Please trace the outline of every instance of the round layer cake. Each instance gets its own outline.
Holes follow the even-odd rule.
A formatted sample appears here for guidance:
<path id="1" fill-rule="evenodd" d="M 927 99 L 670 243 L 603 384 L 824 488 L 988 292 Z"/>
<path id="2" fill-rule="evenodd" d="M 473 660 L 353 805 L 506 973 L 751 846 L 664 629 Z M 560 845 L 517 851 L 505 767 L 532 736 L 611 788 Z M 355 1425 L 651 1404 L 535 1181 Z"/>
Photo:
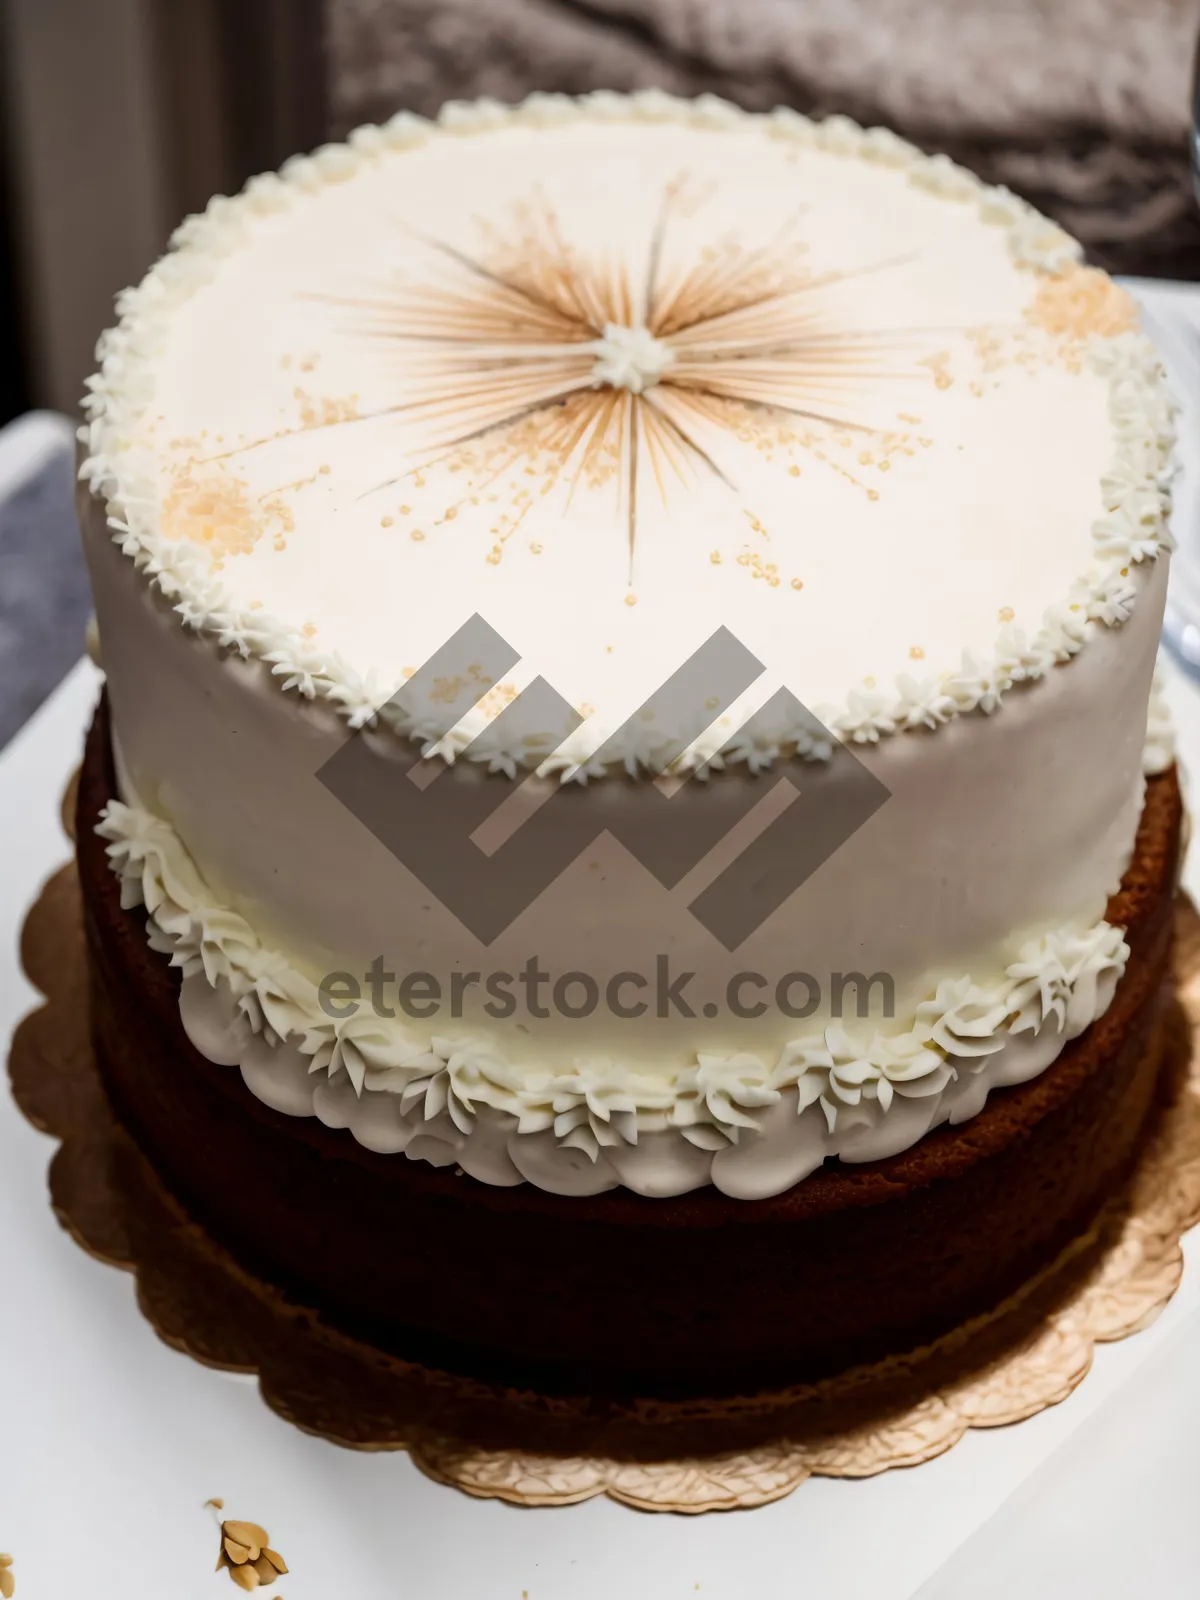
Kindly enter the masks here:
<path id="1" fill-rule="evenodd" d="M 92 1027 L 98 1059 L 117 1114 L 182 1206 L 241 1266 L 339 1330 L 408 1360 L 519 1390 L 610 1399 L 716 1397 L 785 1389 L 914 1350 L 998 1306 L 1078 1239 L 1130 1170 L 1151 1120 L 1162 1056 L 1182 809 L 1174 771 L 1150 782 L 1134 861 L 1108 913 L 1128 931 L 1130 961 L 1110 1009 L 1031 1083 L 1002 1090 L 965 1126 L 939 1128 L 902 1155 L 858 1165 L 834 1161 L 778 1196 L 747 1202 L 706 1186 L 672 1199 L 650 1199 L 619 1189 L 587 1199 L 481 1183 L 461 1171 L 373 1152 L 321 1120 L 287 1116 L 250 1091 L 236 1072 L 199 1054 L 179 1025 L 179 976 L 147 942 L 145 913 L 124 908 L 93 821 L 114 790 L 104 713 L 90 734 L 77 820 L 92 981 Z"/>
<path id="2" fill-rule="evenodd" d="M 515 1382 L 590 1390 L 715 1393 L 807 1379 L 924 1341 L 1005 1296 L 1082 1229 L 1133 1160 L 1154 1092 L 1180 826 L 1179 796 L 1151 679 L 1165 587 L 1172 408 L 1130 299 L 1025 203 L 880 131 L 660 95 L 449 107 L 436 126 L 405 115 L 293 163 L 187 222 L 102 342 L 80 498 L 110 706 L 93 731 L 79 819 L 98 1053 L 118 1110 L 186 1208 L 252 1269 L 335 1322 L 405 1355 Z"/>

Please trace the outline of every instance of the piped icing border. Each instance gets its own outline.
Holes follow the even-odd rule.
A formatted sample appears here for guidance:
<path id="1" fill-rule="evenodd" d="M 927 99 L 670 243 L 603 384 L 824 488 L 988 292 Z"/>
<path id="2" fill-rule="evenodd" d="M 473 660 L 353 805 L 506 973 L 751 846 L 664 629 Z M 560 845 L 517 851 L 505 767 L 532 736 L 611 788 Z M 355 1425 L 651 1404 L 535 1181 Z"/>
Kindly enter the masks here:
<path id="1" fill-rule="evenodd" d="M 87 381 L 82 476 L 104 503 L 111 535 L 189 629 L 239 657 L 261 659 L 284 690 L 334 705 L 353 729 L 383 724 L 421 745 L 423 755 L 451 762 L 460 754 L 514 777 L 522 766 L 583 783 L 609 770 L 658 771 L 661 764 L 652 729 L 604 765 L 594 757 L 610 733 L 591 718 L 562 743 L 553 732 L 509 750 L 486 736 L 488 716 L 477 708 L 445 735 L 391 703 L 402 683 L 382 683 L 306 637 L 299 624 L 235 607 L 199 548 L 164 538 L 156 520 L 152 460 L 136 442 L 138 420 L 154 399 L 154 364 L 173 314 L 238 246 L 251 219 L 289 208 L 305 195 L 348 179 L 361 167 L 438 138 L 467 137 L 510 125 L 551 126 L 581 120 L 667 122 L 716 130 L 757 122 L 774 138 L 903 170 L 911 184 L 953 202 L 976 205 L 982 221 L 1005 229 L 1010 252 L 1018 263 L 1051 278 L 1079 270 L 1080 247 L 1067 234 L 1010 191 L 988 186 L 944 156 L 929 157 L 885 129 L 864 129 L 840 115 L 816 122 L 784 107 L 768 114 L 748 113 L 709 95 L 690 102 L 649 90 L 629 97 L 606 92 L 581 97 L 535 94 L 515 108 L 487 100 L 446 105 L 436 123 L 402 112 L 382 126 L 356 129 L 346 141 L 288 161 L 279 173 L 255 176 L 237 198 L 214 197 L 203 214 L 189 217 L 173 235 L 170 250 L 139 285 L 117 297 L 119 321 L 98 343 L 99 372 Z M 1105 512 L 1092 526 L 1095 559 L 1062 602 L 1048 609 L 1035 638 L 1004 626 L 989 655 L 965 651 L 960 665 L 920 680 L 903 673 L 892 690 L 853 688 L 842 705 L 814 707 L 820 722 L 843 741 L 864 745 L 900 732 L 936 729 L 962 714 L 994 714 L 1012 690 L 1031 685 L 1079 652 L 1098 626 L 1118 626 L 1129 617 L 1137 596 L 1135 568 L 1170 548 L 1168 526 L 1174 410 L 1154 347 L 1140 334 L 1091 340 L 1085 358 L 1108 378 L 1115 457 L 1101 484 Z M 758 770 L 782 755 L 827 760 L 830 744 L 807 727 L 755 728 L 752 736 L 739 737 L 740 705 L 706 731 L 670 767 L 701 774 L 740 761 Z"/>
<path id="2" fill-rule="evenodd" d="M 172 826 L 144 810 L 112 801 L 95 829 L 105 840 L 124 908 L 146 907 L 149 943 L 182 972 L 181 1017 L 193 1044 L 212 1062 L 238 1067 L 252 1094 L 277 1110 L 348 1130 L 370 1150 L 460 1167 L 483 1182 L 505 1185 L 528 1181 L 550 1192 L 583 1195 L 623 1185 L 649 1197 L 678 1194 L 710 1182 L 733 1197 L 758 1198 L 790 1188 L 832 1155 L 849 1162 L 881 1159 L 909 1147 L 940 1122 L 960 1123 L 979 1113 L 992 1089 L 1026 1081 L 1048 1068 L 1064 1046 L 1107 1009 L 1130 954 L 1121 929 L 1103 922 L 1066 925 L 1023 943 L 998 980 L 980 983 L 965 975 L 942 977 L 900 1032 L 854 1031 L 837 1022 L 789 1041 L 772 1061 L 750 1052 L 722 1055 L 699 1051 L 686 1069 L 654 1075 L 608 1060 L 578 1057 L 558 1069 L 519 1066 L 484 1038 L 419 1037 L 407 1022 L 366 1013 L 335 1020 L 320 1007 L 317 987 L 280 952 L 267 948 L 240 914 L 217 902 Z"/>
<path id="3" fill-rule="evenodd" d="M 1166 771 L 1176 762 L 1176 742 L 1174 726 L 1170 712 L 1164 677 L 1160 668 L 1156 664 L 1147 711 L 1147 723 L 1143 751 L 1143 772 L 1146 777 L 1156 776 Z"/>

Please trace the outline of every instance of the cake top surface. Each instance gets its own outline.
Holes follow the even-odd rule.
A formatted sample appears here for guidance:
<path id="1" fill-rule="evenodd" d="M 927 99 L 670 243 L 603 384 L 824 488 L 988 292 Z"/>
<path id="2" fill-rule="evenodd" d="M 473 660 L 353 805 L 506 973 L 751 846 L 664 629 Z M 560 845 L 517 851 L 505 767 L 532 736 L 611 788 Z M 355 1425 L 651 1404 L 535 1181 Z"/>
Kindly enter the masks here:
<path id="1" fill-rule="evenodd" d="M 1162 464 L 1170 416 L 1126 295 L 1025 204 L 884 134 L 789 116 L 754 118 L 725 107 L 611 98 L 459 112 L 441 131 L 409 117 L 293 164 L 184 226 L 175 251 L 125 303 L 94 393 L 91 470 L 126 541 L 190 623 L 364 721 L 475 613 L 509 642 L 520 667 L 437 678 L 436 697 L 473 717 L 438 747 L 448 754 L 540 673 L 584 721 L 559 752 L 583 759 L 720 627 L 728 628 L 766 668 L 742 708 L 784 684 L 838 733 L 858 739 L 945 720 L 1074 652 L 1087 627 L 1132 603 L 1135 564 L 1162 542 Z M 567 727 L 523 728 L 518 762 L 546 758 Z M 423 716 L 411 705 L 391 717 L 420 734 Z"/>

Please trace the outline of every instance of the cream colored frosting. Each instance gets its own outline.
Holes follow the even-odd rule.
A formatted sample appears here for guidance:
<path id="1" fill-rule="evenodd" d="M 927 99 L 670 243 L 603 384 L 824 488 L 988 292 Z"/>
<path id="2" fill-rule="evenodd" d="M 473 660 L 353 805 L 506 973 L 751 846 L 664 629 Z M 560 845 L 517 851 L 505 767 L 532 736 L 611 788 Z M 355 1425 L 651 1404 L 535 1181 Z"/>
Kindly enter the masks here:
<path id="1" fill-rule="evenodd" d="M 1073 242 L 1015 198 L 878 130 L 651 96 L 535 97 L 521 108 L 449 108 L 439 127 L 405 116 L 295 163 L 183 225 L 174 251 L 123 304 L 91 394 L 88 472 L 122 545 L 163 588 L 184 624 L 267 664 L 285 689 L 329 699 L 358 727 L 476 610 L 515 646 L 522 669 L 474 711 L 469 681 L 444 688 L 465 719 L 443 737 L 440 706 L 386 714 L 429 752 L 469 755 L 509 774 L 521 763 L 587 780 L 590 754 L 719 625 L 752 644 L 766 671 L 680 764 L 708 757 L 783 683 L 841 737 L 860 743 L 985 711 L 1077 651 L 1091 623 L 1121 623 L 1136 598 L 1135 567 L 1163 547 L 1170 407 L 1127 295 L 1079 262 Z M 528 728 L 513 749 L 477 735 L 522 681 L 542 673 L 585 718 L 579 730 Z M 794 726 L 731 742 L 727 757 L 760 766 L 797 742 Z M 649 764 L 671 729 L 646 728 L 625 751 L 625 766 Z"/>
<path id="2" fill-rule="evenodd" d="M 1145 744 L 1143 758 L 1143 771 L 1146 776 L 1157 775 L 1169 769 L 1175 763 L 1176 747 L 1174 727 L 1170 712 L 1165 683 L 1161 672 L 1156 669 L 1152 685 L 1148 708 Z"/>
<path id="3" fill-rule="evenodd" d="M 1166 567 L 1172 405 L 1125 296 L 1029 207 L 883 132 L 651 95 L 449 109 L 437 127 L 405 116 L 260 180 L 182 227 L 173 252 L 123 302 L 92 389 L 81 512 L 104 648 L 122 801 L 193 863 L 196 901 L 170 899 L 189 953 L 183 1015 L 202 1050 L 235 1061 L 263 1099 L 352 1128 L 365 1143 L 574 1193 L 619 1182 L 660 1194 L 709 1180 L 747 1195 L 787 1186 L 831 1152 L 867 1160 L 978 1109 L 989 1087 L 1044 1068 L 1071 1028 L 1099 1012 L 1124 957 L 1103 913 L 1133 847 Z M 745 786 L 793 773 L 836 806 L 842 781 L 826 740 L 785 725 L 738 734 L 745 710 L 785 682 L 889 791 L 889 800 L 734 952 L 718 946 L 688 905 L 746 843 L 734 836 L 672 890 L 662 887 L 603 827 L 624 781 L 555 797 L 596 819 L 595 842 L 486 947 L 315 776 L 361 727 L 380 798 L 425 754 L 579 780 L 652 766 L 669 729 L 640 724 L 609 766 L 593 757 L 599 739 L 721 623 L 764 661 L 763 678 L 677 764 L 724 752 L 671 803 L 721 809 Z M 748 355 L 745 321 L 729 369 L 792 399 L 806 382 L 836 422 L 748 407 L 738 428 L 726 395 L 660 488 L 644 433 L 633 524 L 627 450 L 556 468 L 542 409 L 486 438 L 529 450 L 508 465 L 455 442 L 470 404 L 447 388 L 446 329 L 466 334 L 464 365 L 479 370 L 478 321 L 430 294 L 512 266 L 513 220 L 547 206 L 593 288 L 598 260 L 612 276 L 577 345 L 535 359 L 572 386 L 561 417 L 607 407 L 643 429 L 697 361 L 683 331 L 616 299 L 622 264 L 647 262 L 661 233 L 662 284 L 697 262 L 719 281 L 757 259 L 789 340 Z M 471 993 L 462 1016 L 404 1046 L 283 1028 L 272 1045 L 270 974 L 313 987 L 329 971 L 514 969 L 537 953 L 563 972 L 652 971 L 661 953 L 696 973 L 693 1016 L 491 1019 Z M 840 1034 L 826 1005 L 799 1030 L 775 1009 L 734 1023 L 717 1004 L 740 970 L 832 972 L 890 973 L 898 1021 Z M 515 646 L 521 667 L 499 685 L 446 685 L 447 704 L 489 691 L 455 730 L 383 702 L 476 609 Z M 486 723 L 517 687 L 541 672 L 585 717 L 566 742 L 550 727 L 513 750 Z M 1007 1009 L 1026 983 L 1050 1011 L 1014 1034 Z M 395 340 L 349 308 L 370 282 Z M 545 1126 L 518 1128 L 521 1106 L 555 1083 Z M 531 382 L 526 344 L 487 367 Z M 229 964 L 245 938 L 270 972 Z M 434 418 L 455 455 L 430 461 Z M 841 349 L 836 371 L 814 373 L 816 350 Z M 666 188 L 687 200 L 660 230 Z M 787 320 L 812 304 L 810 338 Z M 1148 741 L 1169 761 L 1152 707 Z M 406 1077 L 368 1085 L 367 1068 Z"/>
<path id="4" fill-rule="evenodd" d="M 317 988 L 278 951 L 269 950 L 239 913 L 215 901 L 173 829 L 147 812 L 112 801 L 99 823 L 126 907 L 147 907 L 150 943 L 182 972 L 181 1015 L 190 1040 L 207 1059 L 239 1068 L 254 1096 L 287 1115 L 316 1117 L 375 1151 L 458 1166 L 482 1181 L 507 1185 L 525 1180 L 557 1193 L 597 1193 L 621 1183 L 649 1197 L 681 1193 L 710 1182 L 734 1197 L 757 1198 L 789 1188 L 833 1155 L 851 1163 L 879 1159 L 909 1147 L 934 1125 L 963 1122 L 983 1108 L 990 1090 L 1026 1081 L 1044 1070 L 1109 1004 L 1129 954 L 1121 930 L 1106 923 L 1056 929 L 1017 949 L 997 981 L 979 984 L 966 975 L 941 978 L 911 1016 L 890 1022 L 887 1032 L 831 1024 L 788 1040 L 774 1060 L 745 1051 L 727 1057 L 698 1047 L 685 1070 L 639 1071 L 620 1061 L 584 1057 L 549 1068 L 507 1059 L 490 1038 L 422 1036 L 412 1022 L 365 1011 L 344 1020 L 333 1020 L 320 1005 Z"/>

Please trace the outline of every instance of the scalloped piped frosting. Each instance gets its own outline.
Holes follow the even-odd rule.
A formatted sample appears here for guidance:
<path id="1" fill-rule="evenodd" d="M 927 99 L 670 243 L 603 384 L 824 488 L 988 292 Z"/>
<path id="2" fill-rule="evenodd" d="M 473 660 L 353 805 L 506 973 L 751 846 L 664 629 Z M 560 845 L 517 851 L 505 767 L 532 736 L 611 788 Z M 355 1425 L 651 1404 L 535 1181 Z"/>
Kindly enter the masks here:
<path id="1" fill-rule="evenodd" d="M 1174 764 L 1176 755 L 1176 739 L 1162 671 L 1156 667 L 1148 703 L 1146 732 L 1143 754 L 1143 772 L 1148 777 L 1164 773 Z"/>
<path id="2" fill-rule="evenodd" d="M 583 782 L 604 770 L 592 755 L 614 727 L 721 623 L 763 659 L 764 677 L 679 758 L 680 768 L 828 754 L 822 742 L 788 724 L 737 734 L 745 715 L 784 683 L 843 741 L 863 744 L 997 710 L 1131 612 L 1142 566 L 1166 548 L 1173 408 L 1125 294 L 1080 261 L 1073 241 L 1017 198 L 882 131 L 650 94 L 447 107 L 437 125 L 404 114 L 261 178 L 181 226 L 170 254 L 125 296 L 89 387 L 86 478 L 107 504 L 111 534 L 189 627 L 225 651 L 266 661 L 283 690 L 334 704 L 354 728 L 382 720 L 446 761 L 461 754 L 511 776 L 530 766 Z M 521 682 L 446 687 L 442 704 L 398 710 L 387 704 L 415 668 L 474 611 L 480 611 L 585 719 L 574 733 L 547 726 L 509 748 L 487 725 Z M 616 761 L 632 772 L 653 767 L 670 729 L 636 727 Z M 628 429 L 639 430 L 637 478 L 630 478 Z M 446 735 L 444 701 L 465 712 Z"/>
<path id="3" fill-rule="evenodd" d="M 171 826 L 142 809 L 113 801 L 98 824 L 126 908 L 145 906 L 150 944 L 182 972 L 181 1013 L 189 1037 L 210 1061 L 239 1066 L 251 1093 L 287 1115 L 315 1115 L 372 1149 L 460 1167 L 486 1183 L 530 1182 L 557 1193 L 592 1194 L 621 1183 L 646 1195 L 668 1195 L 713 1182 L 729 1194 L 749 1198 L 781 1192 L 833 1155 L 847 1161 L 875 1160 L 907 1148 L 941 1121 L 962 1122 L 982 1109 L 991 1089 L 1025 1081 L 1041 1071 L 1108 1006 L 1129 954 L 1120 929 L 1103 922 L 1054 929 L 1019 945 L 996 980 L 980 983 L 965 973 L 940 977 L 912 1016 L 870 1032 L 835 1022 L 789 1041 L 771 1060 L 749 1051 L 724 1056 L 698 1049 L 686 1070 L 654 1073 L 610 1061 L 576 1057 L 554 1070 L 509 1060 L 487 1038 L 423 1036 L 407 1022 L 364 1012 L 339 1022 L 321 1009 L 316 986 L 280 952 L 266 947 L 242 916 L 216 900 Z"/>

